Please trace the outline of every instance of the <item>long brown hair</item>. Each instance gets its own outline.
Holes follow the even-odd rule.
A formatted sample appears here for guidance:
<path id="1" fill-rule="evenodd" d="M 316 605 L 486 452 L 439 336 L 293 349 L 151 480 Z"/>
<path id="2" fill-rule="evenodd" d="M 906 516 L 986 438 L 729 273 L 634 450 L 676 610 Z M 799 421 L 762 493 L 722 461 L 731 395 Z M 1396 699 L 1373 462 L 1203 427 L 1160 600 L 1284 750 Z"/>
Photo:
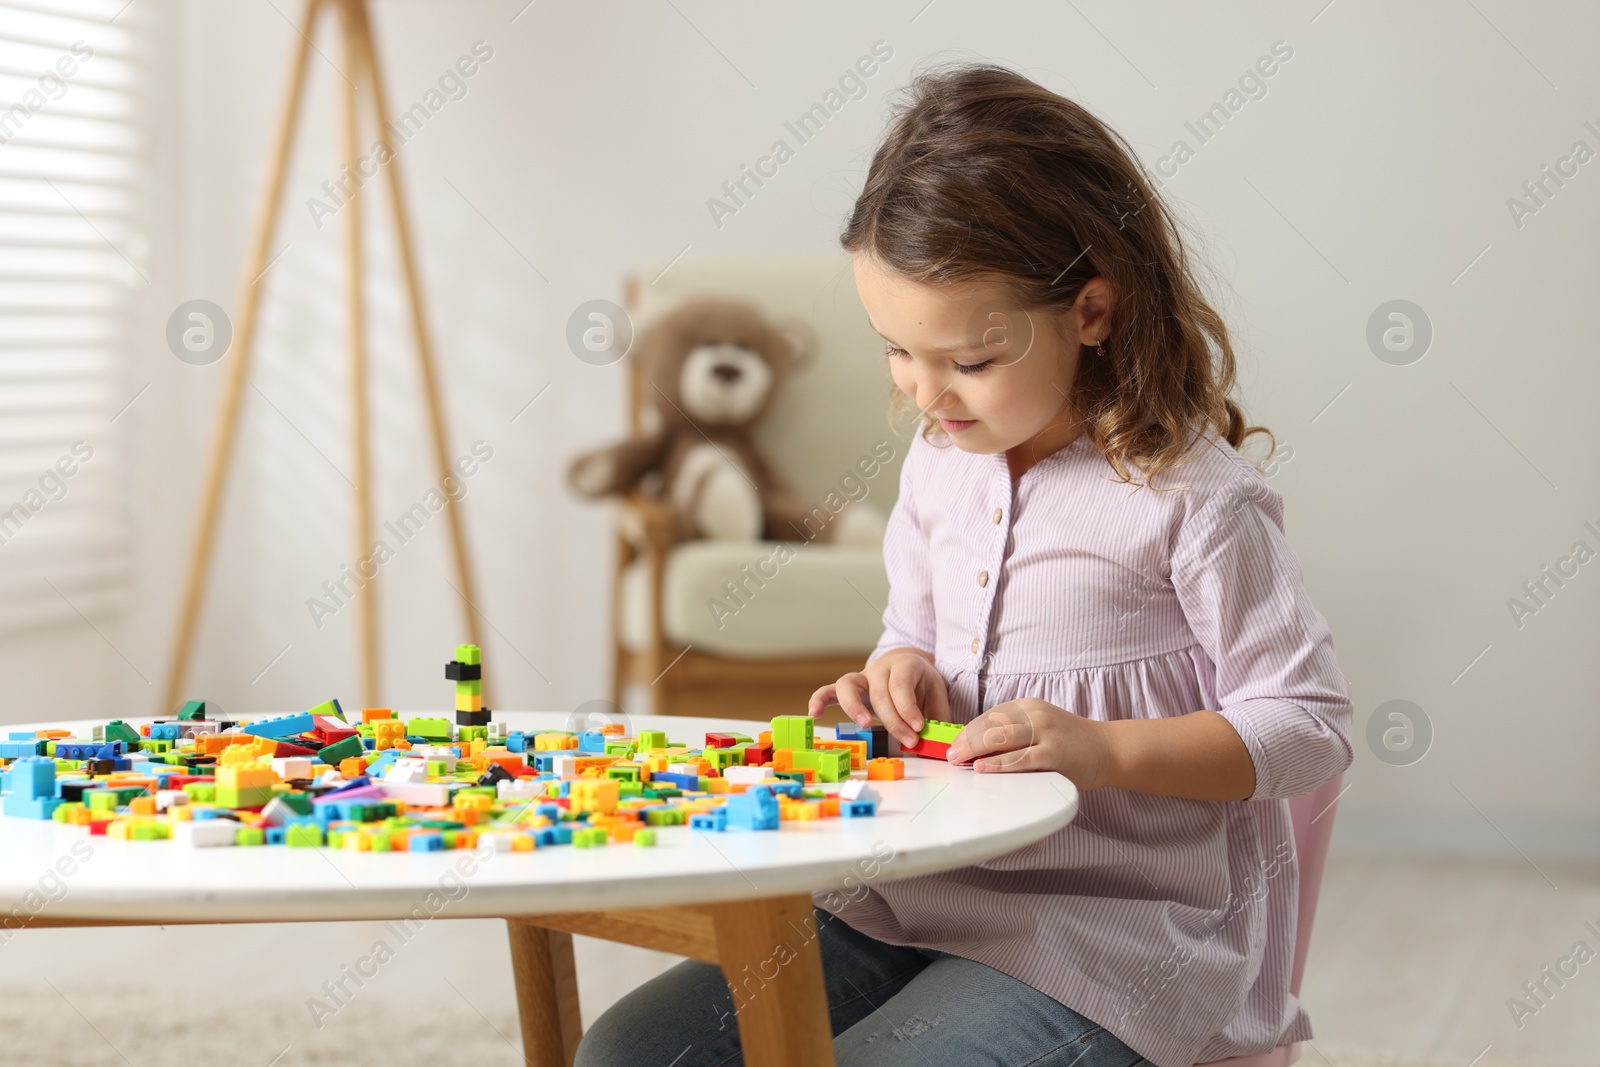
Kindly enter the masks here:
<path id="1" fill-rule="evenodd" d="M 1073 399 L 1089 438 L 1125 483 L 1132 481 L 1129 466 L 1141 466 L 1148 480 L 1179 463 L 1204 430 L 1214 429 L 1237 450 L 1246 436 L 1271 431 L 1247 425 L 1240 406 L 1228 396 L 1235 382 L 1235 359 L 1224 321 L 1201 294 L 1175 218 L 1155 193 L 1126 141 L 1086 109 L 1007 68 L 988 64 L 963 64 L 917 75 L 891 111 L 891 128 L 874 157 L 865 184 L 840 237 L 845 250 L 864 253 L 913 281 L 934 286 L 992 280 L 1026 311 L 1066 312 L 1088 280 L 1102 275 L 1115 289 L 1102 356 L 1082 345 Z M 936 418 L 924 415 L 921 430 L 926 437 L 939 429 Z M 904 395 L 890 387 L 897 406 Z"/>

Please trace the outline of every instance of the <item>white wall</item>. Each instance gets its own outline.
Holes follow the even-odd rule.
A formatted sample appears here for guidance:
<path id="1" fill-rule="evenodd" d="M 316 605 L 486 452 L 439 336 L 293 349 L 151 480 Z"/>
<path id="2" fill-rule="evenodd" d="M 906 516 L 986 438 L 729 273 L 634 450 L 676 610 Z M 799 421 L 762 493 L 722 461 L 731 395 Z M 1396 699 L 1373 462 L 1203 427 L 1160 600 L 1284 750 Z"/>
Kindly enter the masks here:
<path id="1" fill-rule="evenodd" d="M 1098 111 L 1154 166 L 1275 41 L 1294 51 L 1253 99 L 1165 182 L 1165 191 L 1199 231 L 1242 355 L 1241 390 L 1249 414 L 1294 449 L 1275 477 L 1314 600 L 1328 618 L 1357 701 L 1358 733 L 1379 703 L 1402 697 L 1422 706 L 1436 731 L 1431 752 L 1411 767 L 1381 763 L 1363 741 L 1339 817 L 1342 841 L 1507 852 L 1576 852 L 1600 830 L 1596 774 L 1600 564 L 1590 564 L 1519 630 L 1506 600 L 1581 539 L 1599 551 L 1600 428 L 1591 412 L 1600 376 L 1591 321 L 1600 163 L 1589 164 L 1519 229 L 1505 202 L 1580 139 L 1600 151 L 1595 68 L 1585 48 L 1600 27 L 1592 10 L 1433 3 L 1376 9 L 1348 3 L 1190 5 L 897 4 L 533 4 L 512 23 L 523 0 L 437 4 L 375 3 L 391 103 L 408 106 L 480 38 L 495 55 L 401 152 L 457 452 L 481 437 L 496 449 L 466 499 L 497 705 L 564 709 L 605 693 L 610 515 L 570 498 L 559 477 L 570 454 L 622 432 L 622 375 L 575 360 L 562 341 L 567 313 L 590 297 L 618 298 L 626 271 L 677 253 L 831 249 L 881 128 L 885 96 L 927 58 L 987 58 L 1013 67 Z M 354 553 L 343 470 L 349 471 L 337 219 L 316 230 L 304 203 L 332 173 L 334 69 L 313 55 L 312 137 L 295 157 L 254 380 L 276 410 L 251 389 L 192 690 L 243 713 L 304 706 L 338 693 L 357 703 L 352 610 L 315 629 L 304 601 Z M 139 450 L 140 589 L 114 640 L 158 687 L 146 686 L 91 633 L 69 638 L 93 666 L 64 689 L 68 713 L 156 710 L 213 394 L 224 366 L 188 368 L 166 353 L 157 328 L 178 300 L 201 295 L 231 308 L 293 32 L 270 4 L 188 2 L 154 7 L 169 102 L 155 118 L 165 172 L 158 267 L 135 376 L 157 384 L 126 419 Z M 385 699 L 398 707 L 435 705 L 446 696 L 439 665 L 465 630 L 447 574 L 442 516 L 382 571 Z M 391 274 L 371 289 L 380 518 L 393 517 L 430 483 L 400 293 Z M 855 100 L 719 230 L 704 203 L 881 38 L 895 55 Z M 1379 361 L 1364 338 L 1373 309 L 1398 297 L 1422 306 L 1436 334 L 1426 357 L 1405 367 Z M 36 701 L 33 645 L 4 649 L 13 695 Z M 510 418 L 546 385 L 551 389 L 513 425 Z"/>

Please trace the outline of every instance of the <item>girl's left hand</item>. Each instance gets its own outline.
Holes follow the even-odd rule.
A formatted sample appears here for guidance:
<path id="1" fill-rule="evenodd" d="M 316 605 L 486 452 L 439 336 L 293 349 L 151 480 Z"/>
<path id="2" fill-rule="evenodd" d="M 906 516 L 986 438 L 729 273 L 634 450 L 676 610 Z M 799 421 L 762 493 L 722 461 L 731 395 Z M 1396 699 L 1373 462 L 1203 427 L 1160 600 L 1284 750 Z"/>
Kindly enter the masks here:
<path id="1" fill-rule="evenodd" d="M 949 762 L 965 764 L 975 760 L 974 769 L 979 772 L 1036 771 L 1054 770 L 1069 778 L 1083 792 L 1106 784 L 1111 762 L 1110 745 L 1102 727 L 1106 724 L 1084 718 L 1038 698 L 1023 698 L 996 705 L 965 725 L 946 755 Z"/>

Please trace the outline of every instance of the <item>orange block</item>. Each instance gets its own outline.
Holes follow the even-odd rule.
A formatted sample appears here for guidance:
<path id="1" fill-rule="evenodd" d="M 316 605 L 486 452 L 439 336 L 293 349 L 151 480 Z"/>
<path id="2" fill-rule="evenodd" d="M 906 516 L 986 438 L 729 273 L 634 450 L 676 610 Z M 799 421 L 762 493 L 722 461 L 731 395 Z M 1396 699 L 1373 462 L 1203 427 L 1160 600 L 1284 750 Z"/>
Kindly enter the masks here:
<path id="1" fill-rule="evenodd" d="M 151 796 L 139 796 L 131 799 L 128 803 L 128 809 L 131 814 L 138 815 L 153 815 L 157 814 L 155 797 Z"/>
<path id="2" fill-rule="evenodd" d="M 365 761 L 363 757 L 353 756 L 341 760 L 338 768 L 341 774 L 347 779 L 361 776 L 365 771 Z"/>
<path id="3" fill-rule="evenodd" d="M 893 757 L 876 757 L 867 762 L 868 780 L 900 780 L 904 778 L 904 763 L 902 759 Z"/>
<path id="4" fill-rule="evenodd" d="M 378 720 L 390 720 L 394 718 L 394 712 L 388 708 L 368 708 L 362 710 L 362 724 L 368 724 Z"/>

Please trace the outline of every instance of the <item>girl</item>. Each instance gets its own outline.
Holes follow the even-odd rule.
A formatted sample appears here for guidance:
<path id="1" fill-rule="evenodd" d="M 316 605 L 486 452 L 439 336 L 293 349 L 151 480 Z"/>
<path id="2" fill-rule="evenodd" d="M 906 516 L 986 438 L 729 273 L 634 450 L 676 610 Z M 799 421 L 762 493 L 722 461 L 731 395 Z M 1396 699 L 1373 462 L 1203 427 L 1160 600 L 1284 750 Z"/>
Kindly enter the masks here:
<path id="1" fill-rule="evenodd" d="M 966 869 L 876 884 L 850 898 L 817 893 L 820 944 L 839 1065 L 1181 1066 L 1261 1052 L 1312 1035 L 1307 1015 L 1289 991 L 1298 882 L 1286 798 L 1310 792 L 1350 764 L 1351 703 L 1326 623 L 1306 596 L 1296 555 L 1282 535 L 1282 498 L 1236 449 L 1251 432 L 1230 394 L 1235 366 L 1225 324 L 1200 295 L 1175 224 L 1121 138 L 1081 107 L 1006 69 L 982 64 L 919 76 L 878 153 L 842 236 L 871 325 L 884 337 L 895 398 L 913 402 L 922 425 L 907 453 L 884 547 L 892 585 L 883 637 L 863 668 L 817 690 L 809 712 L 832 705 L 909 740 L 928 718 L 965 724 L 948 757 L 981 773 L 1053 770 L 1071 779 L 1082 795 L 1074 822 L 1034 845 Z M 688 961 L 624 998 L 583 1042 L 579 1063 L 738 1063 L 736 1028 L 717 1024 L 731 997 L 717 968 Z"/>

